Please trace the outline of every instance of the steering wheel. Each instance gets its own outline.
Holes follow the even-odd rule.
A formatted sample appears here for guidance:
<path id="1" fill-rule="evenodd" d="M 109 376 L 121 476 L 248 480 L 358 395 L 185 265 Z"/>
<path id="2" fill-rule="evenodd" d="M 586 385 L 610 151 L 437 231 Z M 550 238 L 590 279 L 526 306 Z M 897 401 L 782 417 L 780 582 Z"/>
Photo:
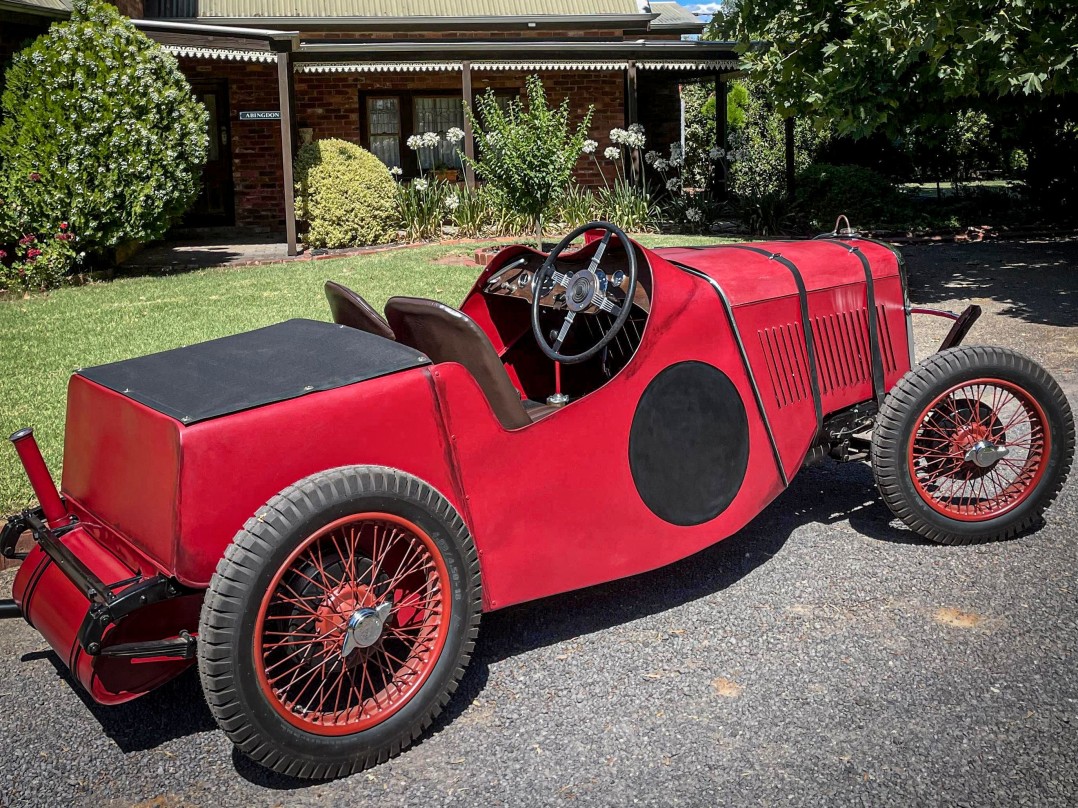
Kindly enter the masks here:
<path id="1" fill-rule="evenodd" d="M 531 318 L 533 334 L 542 352 L 550 359 L 565 364 L 580 363 L 592 357 L 609 344 L 624 326 L 630 314 L 638 275 L 638 265 L 636 252 L 624 232 L 613 223 L 594 221 L 579 227 L 563 238 L 553 249 L 535 275 Z M 561 347 L 577 314 L 581 312 L 596 312 L 601 310 L 614 315 L 614 322 L 598 341 L 585 351 L 575 354 L 561 354 Z M 625 250 L 628 261 L 628 280 L 624 305 L 618 305 L 606 292 L 606 274 L 601 272 L 600 265 L 612 235 L 616 235 Z M 598 229 L 605 230 L 604 234 L 588 266 L 571 273 L 560 272 L 556 267 L 557 258 L 579 236 L 589 231 Z M 551 345 L 543 334 L 539 318 L 544 286 L 548 278 L 553 281 L 552 292 L 559 287 L 563 289 L 568 312 Z"/>

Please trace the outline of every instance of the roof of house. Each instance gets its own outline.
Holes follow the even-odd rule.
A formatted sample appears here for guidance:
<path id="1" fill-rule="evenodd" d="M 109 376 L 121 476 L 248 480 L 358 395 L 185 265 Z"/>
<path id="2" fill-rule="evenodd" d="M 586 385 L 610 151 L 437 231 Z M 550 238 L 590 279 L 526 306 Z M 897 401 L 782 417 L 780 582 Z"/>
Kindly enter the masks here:
<path id="1" fill-rule="evenodd" d="M 408 22 L 416 24 L 432 20 L 555 19 L 637 19 L 645 22 L 655 15 L 647 10 L 647 5 L 636 0 L 198 0 L 198 18 L 208 20 L 275 20 L 320 19 Z"/>
<path id="2" fill-rule="evenodd" d="M 31 15 L 40 16 L 59 17 L 68 15 L 71 10 L 70 0 L 0 0 L 0 9 L 7 9 Z"/>
<path id="3" fill-rule="evenodd" d="M 702 22 L 690 11 L 676 2 L 654 2 L 650 4 L 651 13 L 658 13 L 658 17 L 652 20 L 649 26 L 651 30 L 673 33 L 698 33 L 702 32 L 706 24 Z"/>

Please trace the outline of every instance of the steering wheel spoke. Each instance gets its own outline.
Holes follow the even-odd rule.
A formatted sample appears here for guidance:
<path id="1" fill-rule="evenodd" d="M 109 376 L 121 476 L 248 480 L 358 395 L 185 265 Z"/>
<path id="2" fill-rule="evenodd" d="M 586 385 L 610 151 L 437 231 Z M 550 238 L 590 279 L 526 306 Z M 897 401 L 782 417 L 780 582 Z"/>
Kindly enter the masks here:
<path id="1" fill-rule="evenodd" d="M 596 291 L 591 304 L 603 311 L 614 315 L 615 317 L 621 314 L 622 308 L 604 293 L 600 291 Z"/>
<path id="2" fill-rule="evenodd" d="M 570 275 L 554 269 L 550 274 L 550 276 L 555 285 L 563 288 L 567 288 L 572 279 Z"/>
<path id="3" fill-rule="evenodd" d="M 567 335 L 576 315 L 576 311 L 570 310 L 567 314 L 558 333 L 552 346 L 555 351 L 559 351 Z"/>

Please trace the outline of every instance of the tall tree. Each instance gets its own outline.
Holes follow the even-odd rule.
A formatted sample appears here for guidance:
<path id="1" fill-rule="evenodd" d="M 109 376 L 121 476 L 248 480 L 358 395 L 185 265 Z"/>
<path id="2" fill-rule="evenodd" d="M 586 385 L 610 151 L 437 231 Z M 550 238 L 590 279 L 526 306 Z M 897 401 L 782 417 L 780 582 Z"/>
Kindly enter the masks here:
<path id="1" fill-rule="evenodd" d="M 715 15 L 708 35 L 738 41 L 745 47 L 745 58 L 754 74 L 768 86 L 773 101 L 787 114 L 807 115 L 832 122 L 839 133 L 860 136 L 879 131 L 897 135 L 910 121 L 948 115 L 958 108 L 1006 106 L 1035 97 L 1054 109 L 1064 96 L 1078 92 L 1078 17 L 1073 0 L 793 0 L 741 0 L 724 15 Z"/>

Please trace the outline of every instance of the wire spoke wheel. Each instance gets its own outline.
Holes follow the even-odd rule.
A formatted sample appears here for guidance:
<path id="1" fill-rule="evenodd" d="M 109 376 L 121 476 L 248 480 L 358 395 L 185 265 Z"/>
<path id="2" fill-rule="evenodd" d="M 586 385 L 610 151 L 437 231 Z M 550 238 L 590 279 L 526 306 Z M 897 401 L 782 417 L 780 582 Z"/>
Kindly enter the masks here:
<path id="1" fill-rule="evenodd" d="M 341 776 L 375 765 L 400 752 L 420 736 L 447 704 L 466 668 L 478 630 L 482 593 L 477 552 L 466 525 L 451 504 L 434 489 L 413 476 L 385 467 L 357 466 L 332 469 L 301 480 L 267 502 L 234 538 L 209 585 L 199 624 L 199 674 L 213 717 L 241 752 L 273 770 L 296 777 L 321 778 Z"/>
<path id="2" fill-rule="evenodd" d="M 294 726 L 321 734 L 343 734 L 361 731 L 385 720 L 410 699 L 426 680 L 445 643 L 451 608 L 444 595 L 448 585 L 448 571 L 430 537 L 414 524 L 387 513 L 364 513 L 337 519 L 300 544 L 277 573 L 262 602 L 256 633 L 255 656 L 261 685 L 279 713 Z"/>
<path id="3" fill-rule="evenodd" d="M 1020 504 L 1035 488 L 1043 473 L 1050 448 L 1050 438 L 1043 410 L 1028 392 L 1011 383 L 997 379 L 977 379 L 954 386 L 930 403 L 919 419 L 919 427 L 911 432 L 908 455 L 911 476 L 918 491 L 929 505 L 944 515 L 961 520 L 974 521 L 991 519 Z"/>
<path id="4" fill-rule="evenodd" d="M 1066 397 L 1054 379 L 1034 361 L 1009 349 L 966 345 L 937 353 L 906 373 L 889 392 L 878 414 L 872 440 L 872 469 L 882 496 L 894 514 L 920 535 L 940 543 L 961 544 L 1014 537 L 1036 525 L 1063 485 L 1074 454 L 1074 422 Z"/>

